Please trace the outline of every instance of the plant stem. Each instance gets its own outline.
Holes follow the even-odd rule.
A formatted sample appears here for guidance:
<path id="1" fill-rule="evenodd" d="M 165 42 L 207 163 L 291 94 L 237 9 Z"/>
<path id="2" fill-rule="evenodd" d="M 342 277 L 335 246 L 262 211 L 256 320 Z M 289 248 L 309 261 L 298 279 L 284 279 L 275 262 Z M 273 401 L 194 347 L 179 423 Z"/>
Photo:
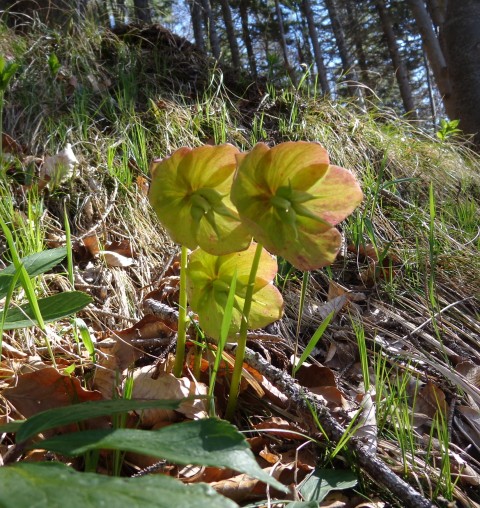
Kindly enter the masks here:
<path id="1" fill-rule="evenodd" d="M 179 315 L 177 337 L 176 355 L 173 373 L 177 378 L 182 376 L 183 370 L 183 365 L 185 356 L 185 352 L 187 321 L 187 304 L 186 281 L 186 272 L 188 256 L 187 247 L 183 246 L 181 248 L 180 275 L 179 308 Z"/>
<path id="2" fill-rule="evenodd" d="M 232 376 L 229 398 L 225 416 L 227 420 L 232 420 L 236 407 L 239 391 L 246 346 L 248 329 L 248 320 L 253 299 L 255 280 L 263 248 L 262 244 L 258 243 L 256 249 L 252 264 L 245 296 L 245 300 L 236 354 L 234 368 Z"/>

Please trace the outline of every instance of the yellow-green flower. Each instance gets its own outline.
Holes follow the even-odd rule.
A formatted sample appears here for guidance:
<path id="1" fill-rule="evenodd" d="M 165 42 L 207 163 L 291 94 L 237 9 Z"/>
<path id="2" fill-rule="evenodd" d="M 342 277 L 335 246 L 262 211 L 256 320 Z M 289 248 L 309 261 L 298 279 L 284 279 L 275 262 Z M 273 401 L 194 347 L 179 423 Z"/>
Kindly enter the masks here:
<path id="1" fill-rule="evenodd" d="M 248 249 L 230 254 L 215 257 L 199 248 L 190 254 L 187 272 L 187 292 L 190 305 L 192 309 L 199 317 L 199 324 L 208 336 L 218 340 L 220 335 L 220 330 L 231 282 L 236 271 L 237 278 L 232 319 L 228 335 L 231 340 L 239 332 L 245 300 L 246 291 L 256 247 L 253 242 Z M 277 271 L 277 263 L 275 258 L 263 249 L 261 256 L 258 270 L 256 274 L 252 304 L 249 316 L 249 328 L 254 329 L 264 327 L 281 318 L 283 310 L 283 300 L 281 294 L 273 284 Z"/>
<path id="2" fill-rule="evenodd" d="M 229 195 L 236 165 L 236 156 L 240 153 L 233 145 L 224 144 L 217 146 L 207 145 L 193 149 L 186 147 L 180 148 L 169 157 L 152 163 L 151 169 L 152 179 L 149 195 L 149 200 L 162 224 L 175 242 L 194 250 L 198 246 L 210 253 L 219 255 L 240 250 L 246 249 L 251 242 L 251 235 L 240 221 L 237 212 L 230 199 Z"/>
<path id="3" fill-rule="evenodd" d="M 363 199 L 362 191 L 353 174 L 344 168 L 330 165 L 327 151 L 317 142 L 284 142 L 272 148 L 263 143 L 258 144 L 247 154 L 237 154 L 238 165 L 231 191 L 231 200 L 237 208 L 240 217 L 257 241 L 262 243 L 268 251 L 283 257 L 296 267 L 303 270 L 311 270 L 333 263 L 341 244 L 341 235 L 334 226 L 350 214 Z"/>

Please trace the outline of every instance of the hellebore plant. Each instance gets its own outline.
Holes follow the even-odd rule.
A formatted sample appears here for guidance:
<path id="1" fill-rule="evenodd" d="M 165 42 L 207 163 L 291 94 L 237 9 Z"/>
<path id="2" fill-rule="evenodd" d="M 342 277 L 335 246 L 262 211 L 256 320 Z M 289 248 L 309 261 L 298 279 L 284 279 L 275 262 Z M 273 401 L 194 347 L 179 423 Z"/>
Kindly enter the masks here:
<path id="1" fill-rule="evenodd" d="M 165 159 L 154 161 L 151 166 L 152 180 L 149 195 L 150 202 L 162 224 L 175 242 L 181 245 L 179 312 L 177 351 L 173 373 L 178 377 L 182 375 L 185 347 L 187 315 L 186 273 L 187 261 L 187 249 L 194 249 L 199 246 L 210 254 L 220 255 L 246 249 L 251 241 L 251 235 L 239 220 L 238 214 L 229 197 L 234 172 L 236 168 L 236 155 L 240 153 L 233 145 L 226 144 L 218 146 L 207 145 L 193 149 L 186 147 L 181 148 Z"/>
<path id="2" fill-rule="evenodd" d="M 282 296 L 272 284 L 277 268 L 275 259 L 263 249 L 263 244 L 271 254 L 282 256 L 298 269 L 311 270 L 333 263 L 341 244 L 341 236 L 335 226 L 352 212 L 363 198 L 359 184 L 348 170 L 330 164 L 326 150 L 317 143 L 303 142 L 286 142 L 271 148 L 260 142 L 249 153 L 240 153 L 233 145 L 207 146 L 194 149 L 180 148 L 171 157 L 153 163 L 150 200 L 160 220 L 175 241 L 182 244 L 181 279 L 179 310 L 184 314 L 180 318 L 175 375 L 180 375 L 183 366 L 184 342 L 180 336 L 181 324 L 185 325 L 187 298 L 184 288 L 186 283 L 191 307 L 198 315 L 200 324 L 206 334 L 218 340 L 223 315 L 232 279 L 236 273 L 235 301 L 228 336 L 232 340 L 240 332 L 226 418 L 231 418 L 236 404 L 241 376 L 248 329 L 263 327 L 281 317 L 283 308 Z M 193 249 L 200 246 L 191 254 L 187 269 L 187 248 Z M 252 235 L 258 244 L 250 244 Z"/>

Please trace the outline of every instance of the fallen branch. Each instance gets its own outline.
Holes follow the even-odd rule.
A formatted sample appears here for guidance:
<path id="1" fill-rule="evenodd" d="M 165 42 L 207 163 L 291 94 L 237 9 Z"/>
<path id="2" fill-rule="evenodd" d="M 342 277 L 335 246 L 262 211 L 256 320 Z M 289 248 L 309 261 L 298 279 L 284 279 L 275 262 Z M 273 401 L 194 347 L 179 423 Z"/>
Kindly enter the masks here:
<path id="1" fill-rule="evenodd" d="M 271 382 L 285 393 L 289 399 L 297 405 L 301 411 L 309 412 L 312 406 L 315 410 L 318 418 L 329 439 L 335 443 L 339 442 L 345 433 L 345 429 L 332 417 L 328 408 L 322 404 L 305 389 L 301 388 L 291 376 L 268 363 L 259 354 L 247 349 L 245 357 L 245 362 L 265 376 Z M 414 508 L 425 508 L 431 507 L 435 505 L 418 492 L 410 485 L 393 472 L 384 462 L 373 455 L 368 453 L 362 442 L 352 436 L 347 442 L 346 446 L 356 455 L 358 463 L 367 474 L 377 483 L 400 500 L 402 506 Z"/>

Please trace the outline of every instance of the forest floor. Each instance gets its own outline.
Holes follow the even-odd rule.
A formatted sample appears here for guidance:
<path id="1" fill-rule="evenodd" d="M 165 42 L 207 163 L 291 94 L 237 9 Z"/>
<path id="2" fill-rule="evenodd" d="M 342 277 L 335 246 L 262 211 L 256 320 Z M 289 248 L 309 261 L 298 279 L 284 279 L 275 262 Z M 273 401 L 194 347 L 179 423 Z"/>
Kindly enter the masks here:
<path id="1" fill-rule="evenodd" d="M 116 34 L 87 27 L 66 37 L 40 26 L 23 34 L 3 28 L 0 32 L 0 53 L 20 66 L 8 86 L 3 112 L 3 167 L 0 177 L 0 217 L 9 229 L 20 258 L 68 245 L 71 254 L 60 266 L 32 279 L 39 299 L 74 289 L 90 295 L 91 303 L 72 318 L 53 320 L 41 329 L 31 325 L 3 331 L 0 363 L 0 505 L 28 506 L 14 487 L 41 489 L 46 505 L 54 506 L 46 487 L 1 474 L 23 463 L 61 462 L 76 470 L 136 480 L 161 473 L 193 486 L 202 481 L 233 502 L 224 499 L 217 506 L 331 507 L 438 506 L 480 506 L 480 158 L 461 138 L 442 140 L 382 107 L 374 96 L 364 109 L 348 98 L 332 102 L 317 96 L 307 78 L 297 90 L 283 83 L 251 83 L 199 55 L 191 44 L 158 27 Z M 350 169 L 362 184 L 364 203 L 340 226 L 345 241 L 334 265 L 311 272 L 307 285 L 302 286 L 303 274 L 280 260 L 276 283 L 285 300 L 284 318 L 262 338 L 249 340 L 245 381 L 232 423 L 244 434 L 260 467 L 288 487 L 288 493 L 267 486 L 244 473 L 245 469 L 214 466 L 220 462 L 189 464 L 126 448 L 127 454 L 108 453 L 106 445 L 94 458 L 91 450 L 73 459 L 41 441 L 73 431 L 71 425 L 39 433 L 29 446 L 15 437 L 19 421 L 78 402 L 118 399 L 183 399 L 180 407 L 131 412 L 121 420 L 87 420 L 86 428 L 148 429 L 150 432 L 183 426 L 179 423 L 224 413 L 235 348 L 229 347 L 215 382 L 215 406 L 189 396 L 205 395 L 208 388 L 215 348 L 197 336 L 189 338 L 183 377 L 176 378 L 170 373 L 175 354 L 176 323 L 172 321 L 178 296 L 178 249 L 164 232 L 148 202 L 149 164 L 181 147 L 228 142 L 247 151 L 261 140 L 273 146 L 284 141 L 319 141 L 329 152 L 332 163 Z M 303 365 L 291 377 L 293 365 L 332 311 L 333 317 Z M 86 500 L 72 489 L 69 505 L 97 506 L 100 498 L 89 476 L 91 497 Z M 28 297 L 23 284 L 0 301 L 1 308 L 24 303 Z M 0 235 L 1 269 L 14 258 L 4 235 Z M 110 501 L 122 507 L 112 486 L 104 485 Z M 72 172 L 61 164 L 68 142 Z M 205 491 L 186 504 L 203 507 Z M 184 506 L 157 498 L 152 506 Z"/>

